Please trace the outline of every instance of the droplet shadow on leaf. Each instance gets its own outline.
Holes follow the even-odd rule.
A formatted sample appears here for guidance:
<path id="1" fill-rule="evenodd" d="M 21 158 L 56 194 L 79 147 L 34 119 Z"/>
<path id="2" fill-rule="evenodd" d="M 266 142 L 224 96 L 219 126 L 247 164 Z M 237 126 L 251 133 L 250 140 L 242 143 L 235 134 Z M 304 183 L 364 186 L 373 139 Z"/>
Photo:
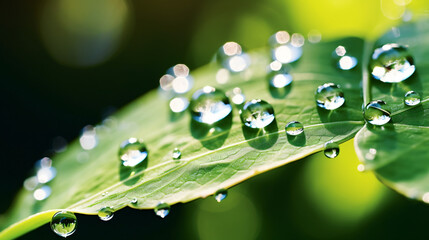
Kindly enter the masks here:
<path id="1" fill-rule="evenodd" d="M 170 121 L 174 122 L 179 120 L 184 116 L 186 111 L 181 112 L 177 112 L 169 111 L 169 117 Z"/>
<path id="2" fill-rule="evenodd" d="M 328 110 L 317 107 L 317 110 L 320 118 L 323 123 L 337 122 L 344 121 L 350 121 L 347 110 L 346 111 L 347 106 L 347 102 L 345 102 L 340 108 L 333 110 Z M 340 134 L 345 130 L 340 128 L 334 124 L 325 124 L 324 127 L 328 130 L 333 133 Z"/>
<path id="3" fill-rule="evenodd" d="M 286 97 L 290 92 L 292 87 L 293 82 L 286 86 L 281 88 L 279 88 L 273 87 L 268 81 L 268 85 L 269 91 L 272 97 L 278 99 L 282 99 Z"/>
<path id="4" fill-rule="evenodd" d="M 306 140 L 305 131 L 300 134 L 295 136 L 289 135 L 287 133 L 287 137 L 288 141 L 291 145 L 298 146 L 305 146 L 306 142 Z"/>
<path id="5" fill-rule="evenodd" d="M 242 125 L 242 128 L 243 134 L 246 140 L 248 140 L 248 144 L 252 147 L 256 149 L 262 150 L 267 149 L 271 147 L 277 142 L 278 136 L 278 128 L 277 123 L 275 118 L 269 125 L 264 128 L 258 129 L 260 128 L 251 128 L 244 125 Z"/>
<path id="6" fill-rule="evenodd" d="M 216 123 L 210 124 L 205 124 L 197 121 L 191 118 L 190 127 L 192 136 L 196 139 L 198 139 L 204 147 L 210 150 L 216 149 L 222 146 L 227 138 L 232 125 L 232 112 L 223 119 Z"/>
<path id="7" fill-rule="evenodd" d="M 421 93 L 423 89 L 420 78 L 418 70 L 416 70 L 409 78 L 401 82 L 397 83 L 388 83 L 382 82 L 371 77 L 371 83 L 372 87 L 376 88 L 377 90 L 378 91 L 384 95 L 390 96 L 398 98 L 402 100 L 404 97 L 405 93 L 411 90 L 415 91 L 416 92 Z"/>
<path id="8" fill-rule="evenodd" d="M 134 176 L 138 173 L 142 171 L 147 168 L 149 158 L 147 158 L 142 162 L 134 167 L 129 167 L 125 166 L 120 163 L 119 164 L 119 177 L 121 181 L 125 181 L 122 183 L 128 186 L 134 185 L 143 175 L 143 174 L 138 175 L 140 176 Z M 129 178 L 131 179 L 127 180 L 125 180 Z"/>

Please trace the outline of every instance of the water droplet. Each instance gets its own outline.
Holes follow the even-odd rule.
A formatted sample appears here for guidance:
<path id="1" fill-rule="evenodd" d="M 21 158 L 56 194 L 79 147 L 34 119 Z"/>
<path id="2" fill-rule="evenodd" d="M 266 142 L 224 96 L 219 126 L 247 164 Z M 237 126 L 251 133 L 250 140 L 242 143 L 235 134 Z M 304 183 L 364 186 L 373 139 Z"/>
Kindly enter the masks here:
<path id="1" fill-rule="evenodd" d="M 273 107 L 268 103 L 262 100 L 258 99 L 254 99 L 246 103 L 240 111 L 240 118 L 244 125 L 251 128 L 263 128 L 267 126 L 274 121 L 275 117 Z"/>
<path id="2" fill-rule="evenodd" d="M 365 158 L 366 160 L 370 160 L 370 161 L 374 160 L 376 156 L 377 150 L 373 148 L 370 148 L 368 152 L 365 154 Z"/>
<path id="3" fill-rule="evenodd" d="M 184 111 L 188 108 L 189 102 L 187 98 L 181 97 L 177 97 L 170 100 L 169 104 L 171 111 L 176 113 L 180 113 Z"/>
<path id="4" fill-rule="evenodd" d="M 148 155 L 148 150 L 147 152 L 146 145 L 140 140 L 135 139 L 137 138 L 129 138 L 122 143 L 120 147 L 119 154 L 123 166 L 130 167 L 134 167 L 145 160 L 146 159 Z"/>
<path id="5" fill-rule="evenodd" d="M 35 167 L 36 169 L 47 168 L 51 167 L 52 165 L 52 160 L 50 158 L 46 157 L 45 157 L 41 159 L 37 161 L 36 160 Z"/>
<path id="6" fill-rule="evenodd" d="M 134 205 L 138 203 L 138 199 L 136 198 L 134 198 L 129 202 Z"/>
<path id="7" fill-rule="evenodd" d="M 348 55 L 346 55 L 347 51 L 345 47 L 340 45 L 340 46 L 337 47 L 333 53 L 333 56 L 336 62 L 338 68 L 344 70 L 350 70 L 357 66 L 358 61 L 356 57 Z"/>
<path id="8" fill-rule="evenodd" d="M 55 213 L 52 218 L 50 224 L 51 229 L 58 235 L 62 237 L 67 237 L 71 235 L 75 232 L 77 224 L 77 219 L 74 213 L 67 211 L 62 211 Z"/>
<path id="9" fill-rule="evenodd" d="M 390 111 L 388 110 L 387 105 L 384 101 L 380 100 L 376 100 L 369 103 L 368 103 L 364 109 L 364 117 L 367 122 L 373 125 L 383 125 L 390 121 L 391 117 L 390 115 Z"/>
<path id="10" fill-rule="evenodd" d="M 278 61 L 282 63 L 289 63 L 297 61 L 302 55 L 302 46 L 304 43 L 304 37 L 299 34 L 293 34 L 290 42 L 290 34 L 285 31 L 280 31 L 275 34 L 271 36 L 269 41 L 271 46 L 271 51 L 272 59 Z"/>
<path id="11" fill-rule="evenodd" d="M 344 104 L 345 100 L 343 92 L 341 88 L 337 85 L 333 83 L 326 83 L 320 86 L 319 86 L 316 92 L 316 101 L 318 106 L 324 109 L 330 110 L 334 110 L 340 107 Z"/>
<path id="12" fill-rule="evenodd" d="M 47 199 L 51 194 L 51 188 L 48 186 L 43 186 L 37 189 L 33 192 L 33 196 L 36 200 L 41 201 Z"/>
<path id="13" fill-rule="evenodd" d="M 50 181 L 55 178 L 56 174 L 57 173 L 55 168 L 54 167 L 51 167 L 47 168 L 42 168 L 38 170 L 36 175 L 39 183 L 46 183 Z"/>
<path id="14" fill-rule="evenodd" d="M 281 62 L 277 61 L 273 61 L 269 66 L 269 71 L 267 75 L 268 80 L 271 86 L 275 88 L 283 88 L 289 85 L 292 81 L 292 77 L 288 72 L 286 68 Z"/>
<path id="15" fill-rule="evenodd" d="M 179 148 L 175 148 L 172 153 L 172 158 L 175 160 L 177 160 L 181 158 L 181 152 Z"/>
<path id="16" fill-rule="evenodd" d="M 225 68 L 232 72 L 241 72 L 248 68 L 250 64 L 250 59 L 248 55 L 243 52 L 242 48 L 238 43 L 234 42 L 227 42 L 221 47 L 220 47 L 216 57 L 217 62 L 223 66 Z"/>
<path id="17" fill-rule="evenodd" d="M 429 203 L 429 192 L 425 192 L 427 193 L 423 194 L 422 198 L 423 202 L 428 203 Z"/>
<path id="18" fill-rule="evenodd" d="M 373 54 L 369 65 L 371 73 L 374 78 L 383 82 L 391 83 L 395 83 L 403 81 L 409 78 L 415 71 L 415 67 L 413 58 L 406 47 L 393 43 L 389 44 L 385 44 L 380 48 L 375 49 Z"/>
<path id="19" fill-rule="evenodd" d="M 196 91 L 193 95 L 190 104 L 190 108 L 193 119 L 199 122 L 207 124 L 212 124 L 218 122 L 223 119 L 231 113 L 232 108 L 228 99 L 223 91 L 214 88 L 209 86 L 208 86 Z"/>
<path id="20" fill-rule="evenodd" d="M 237 87 L 232 90 L 232 94 L 230 94 L 231 99 L 234 104 L 236 105 L 240 105 L 244 103 L 246 98 L 245 97 L 245 96 L 240 88 Z"/>
<path id="21" fill-rule="evenodd" d="M 161 218 L 165 218 L 169 213 L 170 211 L 170 207 L 167 203 L 161 202 L 155 207 L 155 209 L 154 210 L 156 214 L 157 215 L 161 217 Z"/>
<path id="22" fill-rule="evenodd" d="M 288 123 L 285 128 L 287 134 L 292 136 L 296 136 L 302 133 L 303 133 L 304 129 L 303 124 L 297 121 L 292 121 Z"/>
<path id="23" fill-rule="evenodd" d="M 357 167 L 357 170 L 360 172 L 364 172 L 365 170 L 365 166 L 363 164 L 359 164 Z"/>
<path id="24" fill-rule="evenodd" d="M 114 212 L 112 208 L 108 207 L 103 207 L 105 208 L 101 208 L 98 212 L 98 215 L 100 219 L 100 220 L 104 221 L 108 221 L 112 219 L 114 215 Z"/>
<path id="25" fill-rule="evenodd" d="M 218 70 L 216 75 L 216 79 L 219 84 L 224 84 L 228 82 L 230 78 L 230 71 L 228 69 L 222 68 Z"/>
<path id="26" fill-rule="evenodd" d="M 328 141 L 330 142 L 325 143 L 324 155 L 329 158 L 334 158 L 338 156 L 340 149 L 338 144 L 332 141 Z"/>
<path id="27" fill-rule="evenodd" d="M 404 103 L 408 106 L 415 106 L 419 104 L 420 104 L 421 100 L 420 96 L 417 92 L 411 91 L 409 91 L 405 94 L 404 99 Z"/>
<path id="28" fill-rule="evenodd" d="M 193 79 L 187 66 L 183 64 L 178 64 L 174 66 L 167 70 L 167 74 L 163 75 L 160 79 L 160 88 L 167 93 L 174 95 L 177 94 L 182 94 L 187 92 L 192 88 L 193 84 Z"/>
<path id="29" fill-rule="evenodd" d="M 214 196 L 214 197 L 217 202 L 221 202 L 222 201 L 227 197 L 227 190 L 223 189 L 221 189 L 217 191 L 216 192 Z"/>
<path id="30" fill-rule="evenodd" d="M 89 150 L 93 149 L 97 146 L 98 142 L 98 138 L 96 134 L 96 131 L 94 127 L 90 125 L 88 125 L 83 128 L 79 141 L 81 146 L 84 150 Z"/>
<path id="31" fill-rule="evenodd" d="M 39 184 L 38 180 L 36 176 L 33 176 L 28 178 L 24 181 L 23 185 L 26 190 L 31 191 L 35 189 L 38 185 Z"/>

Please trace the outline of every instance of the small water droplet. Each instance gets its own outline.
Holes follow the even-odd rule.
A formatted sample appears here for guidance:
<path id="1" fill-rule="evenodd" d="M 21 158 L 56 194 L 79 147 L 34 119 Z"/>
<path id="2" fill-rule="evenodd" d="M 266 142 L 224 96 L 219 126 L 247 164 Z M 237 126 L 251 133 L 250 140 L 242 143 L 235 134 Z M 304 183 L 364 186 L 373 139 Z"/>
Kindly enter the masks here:
<path id="1" fill-rule="evenodd" d="M 343 92 L 341 88 L 337 85 L 333 83 L 326 83 L 320 86 L 319 86 L 316 92 L 316 102 L 318 106 L 324 109 L 330 110 L 334 110 L 340 107 L 344 104 L 345 100 Z"/>
<path id="2" fill-rule="evenodd" d="M 220 202 L 224 200 L 227 196 L 227 190 L 225 189 L 221 189 L 217 191 L 216 192 L 214 196 L 215 200 L 218 202 Z"/>
<path id="3" fill-rule="evenodd" d="M 207 124 L 212 124 L 218 122 L 223 119 L 231 113 L 232 108 L 228 99 L 223 91 L 214 88 L 209 86 L 208 86 L 196 91 L 193 95 L 190 104 L 190 108 L 191 114 L 193 119 L 199 122 Z"/>
<path id="4" fill-rule="evenodd" d="M 422 197 L 422 201 L 426 203 L 429 203 L 429 192 L 425 192 L 427 193 L 424 193 Z"/>
<path id="5" fill-rule="evenodd" d="M 171 95 L 182 94 L 188 92 L 192 88 L 193 84 L 193 79 L 191 75 L 190 76 L 190 71 L 188 67 L 184 64 L 178 64 L 167 70 L 167 74 L 163 75 L 160 79 L 160 88 L 165 92 Z"/>
<path id="6" fill-rule="evenodd" d="M 172 112 L 179 113 L 183 112 L 184 111 L 188 108 L 189 102 L 187 98 L 181 97 L 178 97 L 171 99 L 169 103 L 169 106 Z"/>
<path id="7" fill-rule="evenodd" d="M 370 161 L 374 160 L 376 156 L 377 150 L 373 148 L 370 148 L 368 152 L 365 154 L 365 158 L 366 160 L 370 160 Z"/>
<path id="8" fill-rule="evenodd" d="M 129 202 L 134 205 L 138 203 L 138 199 L 136 198 L 134 198 Z"/>
<path id="9" fill-rule="evenodd" d="M 368 103 L 364 109 L 364 119 L 369 123 L 373 125 L 378 125 L 380 126 L 385 124 L 390 121 L 391 117 L 390 111 L 388 110 L 387 105 L 384 101 L 380 100 L 376 100 L 369 103 Z"/>
<path id="10" fill-rule="evenodd" d="M 120 147 L 119 154 L 120 160 L 122 161 L 122 165 L 128 167 L 134 167 L 145 160 L 148 156 L 148 152 L 146 146 L 142 141 L 135 138 L 129 138 L 122 143 Z"/>
<path id="11" fill-rule="evenodd" d="M 365 166 L 363 164 L 359 164 L 357 167 L 357 170 L 360 172 L 364 172 L 365 170 Z"/>
<path id="12" fill-rule="evenodd" d="M 292 136 L 296 136 L 302 133 L 303 133 L 304 129 L 303 124 L 297 121 L 292 121 L 288 123 L 285 128 L 287 134 Z"/>
<path id="13" fill-rule="evenodd" d="M 55 213 L 52 218 L 50 224 L 50 226 L 53 232 L 62 237 L 67 237 L 71 235 L 75 232 L 77 224 L 77 219 L 74 213 L 67 211 L 62 211 Z"/>
<path id="14" fill-rule="evenodd" d="M 294 62 L 298 60 L 302 55 L 302 46 L 304 43 L 304 37 L 299 34 L 293 34 L 290 42 L 290 34 L 285 31 L 280 31 L 270 37 L 269 42 L 271 47 L 271 51 L 272 59 L 280 62 L 284 64 Z"/>
<path id="15" fill-rule="evenodd" d="M 333 54 L 332 54 L 338 68 L 342 70 L 350 70 L 356 67 L 358 62 L 357 58 L 353 56 L 347 54 L 346 55 L 347 51 L 345 47 L 340 45 L 334 50 Z"/>
<path id="16" fill-rule="evenodd" d="M 415 106 L 419 104 L 420 104 L 421 100 L 420 96 L 417 92 L 413 91 L 409 91 L 405 94 L 404 99 L 404 103 L 408 106 Z"/>
<path id="17" fill-rule="evenodd" d="M 216 79 L 219 84 L 224 84 L 228 82 L 230 78 L 230 71 L 228 69 L 222 68 L 218 70 L 216 75 Z"/>
<path id="18" fill-rule="evenodd" d="M 51 167 L 47 168 L 42 168 L 38 170 L 36 175 L 39 183 L 46 183 L 50 181 L 55 178 L 56 174 L 57 173 L 55 168 L 54 167 Z"/>
<path id="19" fill-rule="evenodd" d="M 254 99 L 246 103 L 240 111 L 240 118 L 244 125 L 251 128 L 263 128 L 267 126 L 274 121 L 275 117 L 274 111 L 272 106 L 268 103 L 262 100 L 258 99 Z"/>
<path id="20" fill-rule="evenodd" d="M 41 159 L 37 161 L 36 160 L 35 167 L 36 169 L 47 168 L 51 167 L 52 165 L 52 160 L 50 158 L 46 157 L 45 157 Z"/>
<path id="21" fill-rule="evenodd" d="M 48 186 L 42 186 L 34 191 L 33 194 L 34 199 L 41 201 L 47 199 L 51 194 L 51 188 Z"/>
<path id="22" fill-rule="evenodd" d="M 172 158 L 175 160 L 177 160 L 181 158 L 181 152 L 179 148 L 175 148 L 172 153 Z"/>
<path id="23" fill-rule="evenodd" d="M 35 189 L 38 185 L 39 184 L 38 180 L 36 176 L 33 176 L 28 178 L 24 181 L 23 185 L 26 190 L 31 191 Z"/>
<path id="24" fill-rule="evenodd" d="M 100 220 L 104 221 L 108 221 L 112 219 L 114 215 L 114 212 L 112 208 L 108 207 L 103 207 L 105 208 L 101 208 L 98 212 L 98 215 L 100 219 Z"/>
<path id="25" fill-rule="evenodd" d="M 267 78 L 271 86 L 275 88 L 283 88 L 287 86 L 292 83 L 292 77 L 288 72 L 286 66 L 284 66 L 281 62 L 277 61 L 273 61 L 269 66 L 269 70 L 267 76 Z"/>
<path id="26" fill-rule="evenodd" d="M 413 58 L 406 47 L 393 43 L 383 45 L 381 48 L 375 49 L 373 54 L 369 65 L 371 73 L 374 78 L 383 82 L 390 83 L 395 83 L 403 81 L 409 78 L 415 71 L 415 67 Z"/>
<path id="27" fill-rule="evenodd" d="M 98 138 L 96 134 L 96 130 L 93 126 L 89 125 L 88 125 L 83 128 L 79 141 L 81 146 L 84 150 L 89 150 L 93 149 L 97 146 L 98 142 Z"/>
<path id="28" fill-rule="evenodd" d="M 234 42 L 227 42 L 221 47 L 220 47 L 216 57 L 217 62 L 225 68 L 232 72 L 241 72 L 248 68 L 250 64 L 250 59 L 248 55 L 243 52 L 242 48 L 238 43 Z"/>
<path id="29" fill-rule="evenodd" d="M 340 149 L 338 144 L 332 141 L 328 141 L 330 142 L 325 143 L 324 155 L 329 158 L 334 158 L 338 156 Z"/>
<path id="30" fill-rule="evenodd" d="M 229 95 L 231 98 L 232 102 L 236 105 L 240 105 L 244 103 L 246 98 L 242 91 L 239 87 L 237 87 L 233 89 L 231 94 Z"/>
<path id="31" fill-rule="evenodd" d="M 162 218 L 164 218 L 169 214 L 170 210 L 170 205 L 166 204 L 168 203 L 160 202 L 155 208 L 154 210 L 156 214 L 157 215 L 161 217 Z"/>

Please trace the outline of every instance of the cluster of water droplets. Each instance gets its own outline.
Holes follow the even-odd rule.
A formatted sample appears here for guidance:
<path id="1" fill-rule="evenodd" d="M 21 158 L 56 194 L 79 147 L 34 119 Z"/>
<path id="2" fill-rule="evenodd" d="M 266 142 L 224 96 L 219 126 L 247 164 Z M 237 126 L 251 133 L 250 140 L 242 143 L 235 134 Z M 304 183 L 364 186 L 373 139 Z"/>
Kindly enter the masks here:
<path id="1" fill-rule="evenodd" d="M 222 67 L 230 72 L 235 73 L 242 72 L 248 68 L 250 64 L 250 58 L 243 50 L 240 44 L 233 42 L 228 42 L 221 46 L 216 55 L 216 60 Z M 223 73 L 226 74 L 226 72 Z"/>
<path id="2" fill-rule="evenodd" d="M 350 70 L 356 67 L 358 63 L 358 62 L 357 58 L 347 53 L 347 51 L 345 47 L 341 45 L 340 44 L 333 52 L 333 57 L 336 63 L 336 65 L 339 69 L 344 70 Z"/>
<path id="3" fill-rule="evenodd" d="M 51 188 L 46 184 L 53 180 L 57 173 L 56 169 L 52 165 L 52 161 L 49 157 L 45 157 L 35 162 L 35 175 L 31 176 L 24 181 L 24 188 L 29 191 L 33 191 L 33 196 L 35 200 L 41 201 L 47 199 L 51 194 Z"/>
<path id="4" fill-rule="evenodd" d="M 278 61 L 283 64 L 291 63 L 297 61 L 301 56 L 303 52 L 302 48 L 305 42 L 304 38 L 301 34 L 295 33 L 291 36 L 288 32 L 284 31 L 279 31 L 270 37 L 269 41 L 271 48 L 271 55 L 272 59 Z"/>

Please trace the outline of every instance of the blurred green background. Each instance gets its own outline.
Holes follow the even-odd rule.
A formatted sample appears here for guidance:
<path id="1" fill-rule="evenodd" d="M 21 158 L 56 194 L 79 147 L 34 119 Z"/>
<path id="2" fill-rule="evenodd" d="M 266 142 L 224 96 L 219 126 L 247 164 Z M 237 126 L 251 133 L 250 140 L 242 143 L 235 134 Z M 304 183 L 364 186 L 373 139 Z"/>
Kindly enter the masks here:
<path id="1" fill-rule="evenodd" d="M 186 63 L 191 70 L 208 63 L 219 46 L 227 41 L 236 41 L 248 49 L 265 46 L 269 36 L 279 30 L 298 32 L 306 36 L 310 32 L 322 33 L 322 41 L 345 36 L 375 38 L 398 23 L 429 16 L 429 2 L 422 0 L 267 0 L 263 1 L 249 0 L 170 0 L 148 1 L 106 0 L 43 0 L 39 1 L 0 1 L 0 95 L 2 104 L 1 167 L 0 181 L 1 185 L 0 212 L 5 212 L 11 204 L 14 196 L 31 170 L 36 160 L 53 154 L 78 136 L 81 129 L 88 124 L 94 125 L 132 100 L 157 87 L 159 78 L 170 67 L 178 63 Z M 231 189 L 228 198 L 219 204 L 211 197 L 173 206 L 171 214 L 165 219 L 161 219 L 151 212 L 126 209 L 117 212 L 110 222 L 102 222 L 95 216 L 78 215 L 78 231 L 69 239 L 116 238 L 172 239 L 389 239 L 429 238 L 426 219 L 429 213 L 429 206 L 403 197 L 381 185 L 371 173 L 361 173 L 357 171 L 358 162 L 353 150 L 352 141 L 342 146 L 340 157 L 327 160 L 321 153 L 253 178 Z M 55 239 L 47 225 L 22 237 L 22 239 Z"/>

